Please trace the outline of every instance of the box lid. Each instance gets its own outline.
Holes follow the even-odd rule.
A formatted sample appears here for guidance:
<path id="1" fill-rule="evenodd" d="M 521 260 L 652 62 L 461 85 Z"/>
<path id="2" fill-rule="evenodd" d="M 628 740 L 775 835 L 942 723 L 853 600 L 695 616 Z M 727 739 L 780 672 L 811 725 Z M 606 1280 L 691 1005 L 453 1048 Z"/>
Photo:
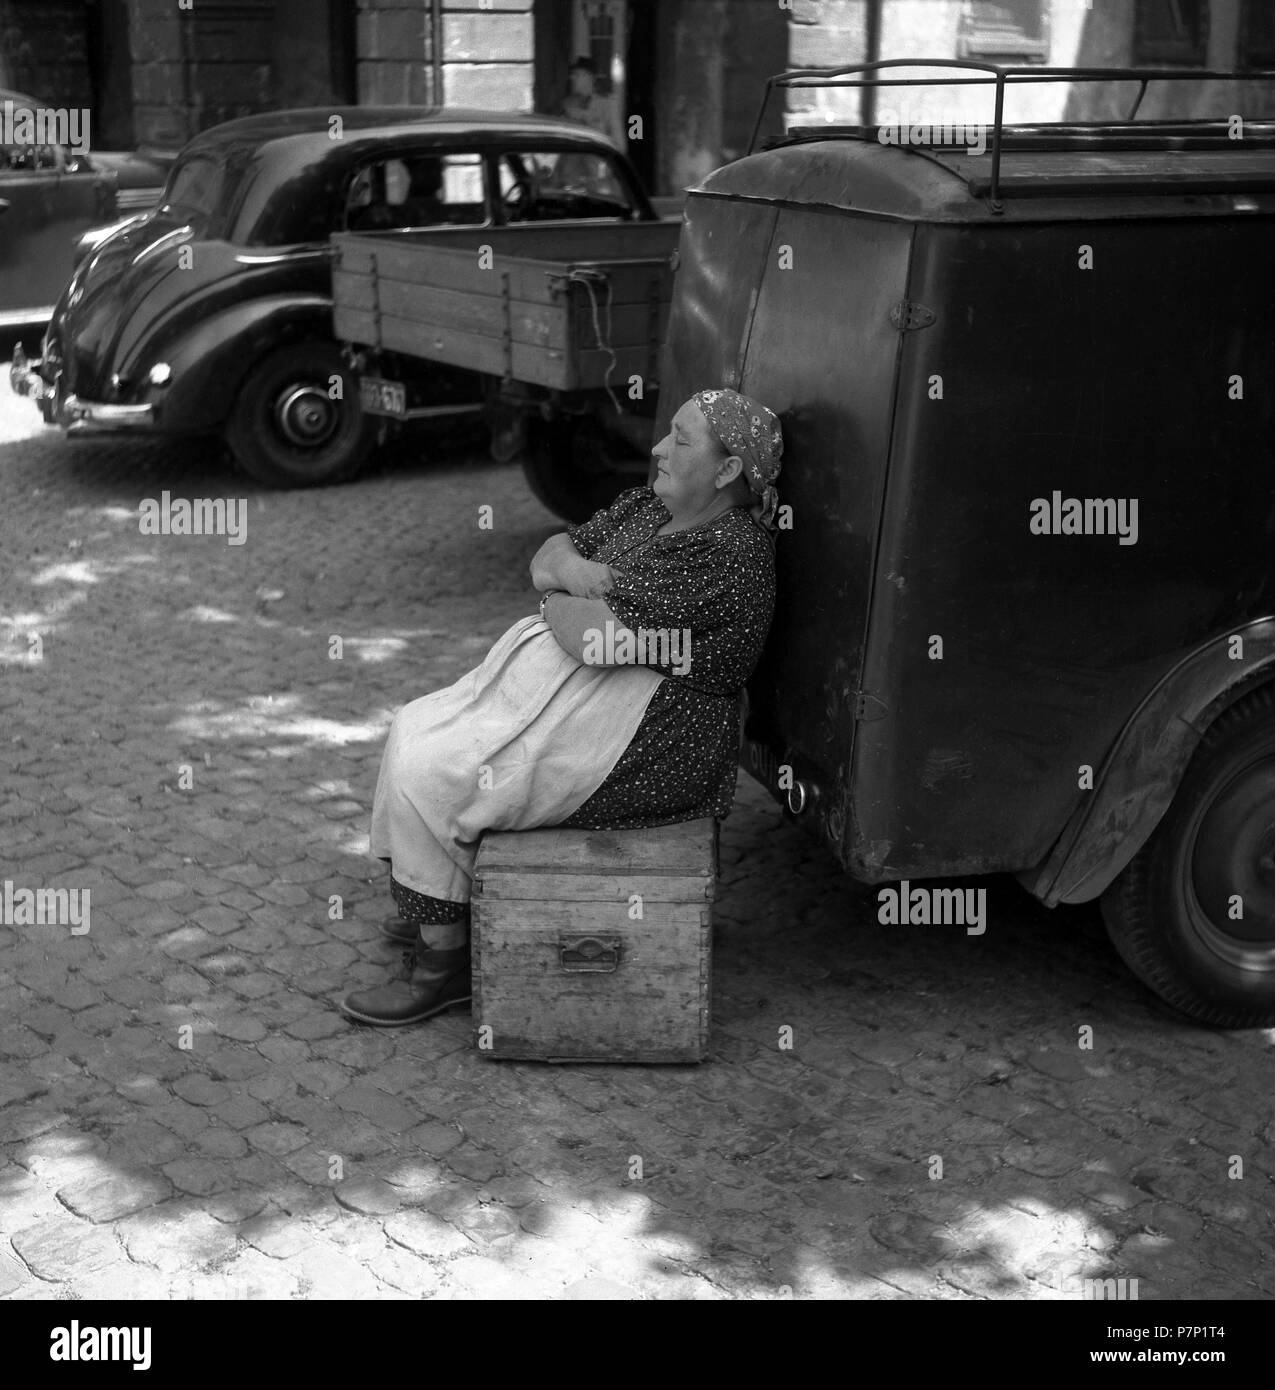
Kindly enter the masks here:
<path id="1" fill-rule="evenodd" d="M 491 832 L 483 837 L 476 860 L 475 876 L 489 876 L 503 872 L 595 875 L 600 874 L 626 874 L 716 877 L 718 825 L 712 817 L 660 827 L 616 831 L 549 828 L 515 832 Z"/>

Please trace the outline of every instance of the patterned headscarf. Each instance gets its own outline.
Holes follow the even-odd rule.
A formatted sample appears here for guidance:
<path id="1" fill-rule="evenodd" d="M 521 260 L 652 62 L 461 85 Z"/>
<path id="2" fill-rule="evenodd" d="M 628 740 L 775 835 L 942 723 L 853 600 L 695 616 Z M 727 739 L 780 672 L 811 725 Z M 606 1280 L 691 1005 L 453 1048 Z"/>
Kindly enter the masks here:
<path id="1" fill-rule="evenodd" d="M 781 428 L 775 414 L 757 401 L 730 388 L 698 391 L 692 398 L 703 413 L 713 434 L 729 454 L 740 457 L 746 482 L 760 500 L 753 514 L 768 530 L 773 530 L 779 495 L 772 482 L 780 472 L 783 444 Z"/>

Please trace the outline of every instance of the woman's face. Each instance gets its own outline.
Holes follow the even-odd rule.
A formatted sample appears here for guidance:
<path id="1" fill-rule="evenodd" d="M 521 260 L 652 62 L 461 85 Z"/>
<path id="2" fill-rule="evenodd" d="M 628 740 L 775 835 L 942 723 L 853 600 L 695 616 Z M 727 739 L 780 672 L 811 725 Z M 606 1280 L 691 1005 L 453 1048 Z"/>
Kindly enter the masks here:
<path id="1" fill-rule="evenodd" d="M 671 512 L 691 514 L 704 509 L 720 494 L 719 479 L 723 488 L 741 471 L 738 459 L 733 468 L 727 466 L 731 457 L 724 454 L 703 413 L 694 400 L 687 400 L 674 415 L 668 434 L 651 450 L 657 465 L 657 474 L 651 488 Z"/>

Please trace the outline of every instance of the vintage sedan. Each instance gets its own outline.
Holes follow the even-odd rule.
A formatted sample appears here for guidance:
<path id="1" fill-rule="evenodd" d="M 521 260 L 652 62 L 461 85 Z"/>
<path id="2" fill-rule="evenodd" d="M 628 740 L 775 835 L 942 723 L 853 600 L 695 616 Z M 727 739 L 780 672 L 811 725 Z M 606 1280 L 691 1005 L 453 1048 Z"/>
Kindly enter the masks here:
<path id="1" fill-rule="evenodd" d="M 78 242 L 94 228 L 114 222 L 121 215 L 151 208 L 158 200 L 173 156 L 155 152 L 88 151 L 54 143 L 0 143 L 0 328 L 47 322 L 72 271 Z M 46 108 L 35 97 L 0 88 L 0 109 L 35 112 Z"/>
<path id="2" fill-rule="evenodd" d="M 243 471 L 267 485 L 292 486 L 335 481 L 355 473 L 386 426 L 361 403 L 357 373 L 333 338 L 330 233 L 375 230 L 390 237 L 428 227 L 461 229 L 522 223 L 653 220 L 655 216 L 632 168 L 608 140 L 585 127 L 552 118 L 456 109 L 322 108 L 247 117 L 208 130 L 186 146 L 172 170 L 159 206 L 100 239 L 91 238 L 49 324 L 41 362 L 28 363 L 18 349 L 9 375 L 13 388 L 38 400 L 45 419 L 73 431 L 124 430 L 170 435 L 222 434 Z M 589 196 L 530 199 L 527 170 L 546 158 L 569 158 L 596 175 Z M 483 405 L 470 374 L 441 366 L 431 379 L 429 400 L 412 402 L 415 418 L 473 411 Z"/>

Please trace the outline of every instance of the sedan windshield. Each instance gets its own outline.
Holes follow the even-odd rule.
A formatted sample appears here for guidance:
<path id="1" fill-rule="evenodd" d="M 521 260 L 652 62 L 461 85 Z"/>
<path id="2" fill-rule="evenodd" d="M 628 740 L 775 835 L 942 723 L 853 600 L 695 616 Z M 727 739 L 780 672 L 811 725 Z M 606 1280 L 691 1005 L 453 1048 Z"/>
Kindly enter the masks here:
<path id="1" fill-rule="evenodd" d="M 542 151 L 518 150 L 501 155 L 498 166 L 500 195 L 507 221 L 534 221 L 581 218 L 628 219 L 637 216 L 637 209 L 613 161 L 603 154 L 583 151 Z"/>

